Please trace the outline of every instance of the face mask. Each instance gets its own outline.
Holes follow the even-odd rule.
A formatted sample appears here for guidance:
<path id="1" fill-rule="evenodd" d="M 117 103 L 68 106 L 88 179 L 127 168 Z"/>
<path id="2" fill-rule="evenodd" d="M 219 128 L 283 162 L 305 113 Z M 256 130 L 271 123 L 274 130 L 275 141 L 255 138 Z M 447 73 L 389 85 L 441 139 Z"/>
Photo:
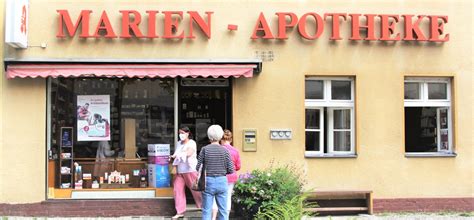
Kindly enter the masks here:
<path id="1" fill-rule="evenodd" d="M 183 133 L 179 134 L 179 139 L 182 141 L 186 139 L 187 139 L 188 135 L 187 133 Z"/>

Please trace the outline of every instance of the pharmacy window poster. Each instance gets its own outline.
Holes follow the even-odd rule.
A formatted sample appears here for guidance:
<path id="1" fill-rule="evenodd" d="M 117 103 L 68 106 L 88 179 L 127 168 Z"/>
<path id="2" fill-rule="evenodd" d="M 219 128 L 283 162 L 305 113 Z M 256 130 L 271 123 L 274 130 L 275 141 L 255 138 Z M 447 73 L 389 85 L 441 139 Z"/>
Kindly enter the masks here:
<path id="1" fill-rule="evenodd" d="M 110 95 L 78 95 L 77 98 L 77 141 L 106 141 L 110 140 Z"/>

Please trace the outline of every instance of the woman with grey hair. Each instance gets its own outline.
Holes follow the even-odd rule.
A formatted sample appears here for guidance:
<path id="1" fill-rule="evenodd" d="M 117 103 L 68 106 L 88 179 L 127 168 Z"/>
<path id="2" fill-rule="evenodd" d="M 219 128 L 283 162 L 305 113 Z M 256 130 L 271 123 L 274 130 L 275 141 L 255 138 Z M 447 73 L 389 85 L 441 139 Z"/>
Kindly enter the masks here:
<path id="1" fill-rule="evenodd" d="M 227 220 L 228 218 L 227 204 L 228 184 L 226 175 L 234 172 L 234 165 L 228 151 L 219 144 L 219 142 L 222 138 L 224 133 L 222 127 L 218 125 L 211 125 L 207 130 L 208 137 L 211 143 L 208 145 L 202 148 L 198 158 L 198 162 L 196 168 L 198 171 L 202 163 L 206 170 L 206 185 L 205 189 L 202 193 L 202 203 L 203 207 L 202 214 L 202 219 L 207 220 L 211 219 L 212 213 L 212 206 L 215 198 L 218 208 L 218 220 L 222 219 Z"/>

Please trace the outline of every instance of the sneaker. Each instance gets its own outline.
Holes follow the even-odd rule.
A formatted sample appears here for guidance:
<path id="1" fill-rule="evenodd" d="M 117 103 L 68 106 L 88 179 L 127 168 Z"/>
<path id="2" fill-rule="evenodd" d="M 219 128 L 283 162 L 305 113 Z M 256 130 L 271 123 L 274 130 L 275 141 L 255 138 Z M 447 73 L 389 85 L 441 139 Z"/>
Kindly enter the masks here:
<path id="1" fill-rule="evenodd" d="M 184 214 L 176 214 L 176 215 L 171 218 L 174 219 L 184 218 Z"/>

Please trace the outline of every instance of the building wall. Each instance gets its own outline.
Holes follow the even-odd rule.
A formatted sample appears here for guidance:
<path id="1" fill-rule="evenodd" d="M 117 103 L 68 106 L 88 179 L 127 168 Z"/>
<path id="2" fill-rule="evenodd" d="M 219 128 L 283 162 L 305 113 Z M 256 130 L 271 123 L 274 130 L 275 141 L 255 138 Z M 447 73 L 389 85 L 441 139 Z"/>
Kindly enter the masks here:
<path id="1" fill-rule="evenodd" d="M 179 59 L 254 58 L 257 51 L 274 51 L 274 61 L 263 62 L 263 72 L 250 79 L 239 78 L 234 81 L 233 119 L 236 148 L 242 149 L 242 129 L 247 128 L 256 128 L 258 133 L 258 152 L 242 152 L 243 172 L 256 168 L 267 167 L 272 160 L 280 164 L 293 163 L 306 175 L 309 189 L 353 189 L 374 190 L 374 198 L 473 197 L 473 132 L 472 27 L 471 1 L 465 0 L 454 3 L 438 0 L 430 1 L 429 5 L 424 1 L 389 1 L 382 3 L 371 0 L 353 2 L 341 1 L 273 1 L 269 0 L 255 1 L 232 0 L 220 3 L 215 1 L 111 1 L 74 1 L 30 0 L 29 45 L 37 46 L 44 42 L 48 44 L 47 48 L 33 47 L 23 50 L 7 49 L 6 58 L 72 59 L 77 58 L 101 59 L 106 58 L 128 59 L 171 58 Z M 1 193 L 0 202 L 37 202 L 45 199 L 45 158 L 46 84 L 44 79 L 20 79 L 6 80 L 2 78 L 2 131 L 3 136 L 0 154 Z M 326 25 L 324 35 L 316 41 L 305 41 L 294 30 L 288 32 L 289 40 L 251 41 L 250 37 L 260 11 L 264 12 L 276 34 L 276 17 L 273 13 L 291 11 L 300 16 L 307 12 L 327 13 L 336 12 L 352 13 L 449 15 L 449 21 L 444 29 L 450 34 L 450 41 L 441 44 L 400 42 L 394 43 L 349 41 L 350 22 L 344 22 L 341 27 L 341 35 L 346 39 L 335 42 L 329 41 L 330 27 Z M 304 80 L 306 75 L 343 76 L 354 76 L 356 84 L 356 149 L 358 157 L 349 159 L 326 159 L 304 158 Z M 453 111 L 455 131 L 454 139 L 457 158 L 405 158 L 404 153 L 404 117 L 403 84 L 404 76 L 446 76 L 453 77 L 454 92 Z M 208 40 L 199 35 L 195 40 L 123 39 L 57 39 L 57 9 L 68 9 L 74 23 L 80 10 L 89 9 L 94 11 L 91 18 L 91 32 L 94 31 L 102 10 L 106 9 L 118 35 L 120 30 L 119 9 L 133 9 L 143 13 L 147 10 L 214 11 L 212 23 L 212 38 Z M 288 141 L 273 141 L 268 138 L 270 128 L 290 128 L 293 132 L 293 139 Z M 228 31 L 227 26 L 231 22 L 239 25 L 238 31 Z M 157 31 L 162 34 L 162 17 L 159 17 Z"/>

